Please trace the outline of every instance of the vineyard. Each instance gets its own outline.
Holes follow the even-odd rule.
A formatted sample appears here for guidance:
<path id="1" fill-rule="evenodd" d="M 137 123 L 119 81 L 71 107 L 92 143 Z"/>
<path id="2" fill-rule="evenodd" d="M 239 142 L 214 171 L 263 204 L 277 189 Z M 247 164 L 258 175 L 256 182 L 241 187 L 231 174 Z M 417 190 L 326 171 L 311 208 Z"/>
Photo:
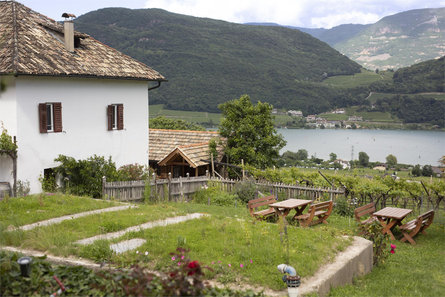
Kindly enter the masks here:
<path id="1" fill-rule="evenodd" d="M 401 178 L 395 178 L 391 176 L 350 176 L 334 173 L 307 172 L 296 168 L 268 169 L 263 171 L 249 167 L 249 171 L 253 176 L 256 179 L 287 184 L 302 184 L 320 187 L 343 187 L 345 190 L 345 195 L 352 206 L 358 206 L 373 201 L 381 207 L 390 206 L 395 206 L 420 210 L 423 209 L 431 209 L 445 211 L 445 181 L 442 179 L 435 178 L 428 181 L 424 180 L 413 180 Z"/>

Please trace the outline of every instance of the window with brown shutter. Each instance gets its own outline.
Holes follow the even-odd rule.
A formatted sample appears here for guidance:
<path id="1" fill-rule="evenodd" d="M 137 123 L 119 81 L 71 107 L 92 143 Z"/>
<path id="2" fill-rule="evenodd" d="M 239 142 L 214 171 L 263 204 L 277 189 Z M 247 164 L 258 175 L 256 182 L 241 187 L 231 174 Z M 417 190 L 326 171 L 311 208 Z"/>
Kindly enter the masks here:
<path id="1" fill-rule="evenodd" d="M 54 126 L 53 131 L 56 132 L 62 132 L 63 129 L 62 124 L 62 108 L 61 103 L 53 103 L 53 112 Z"/>
<path id="2" fill-rule="evenodd" d="M 40 104 L 39 105 L 38 111 L 39 113 L 39 125 L 40 133 L 47 133 L 47 113 L 46 108 L 47 110 L 46 103 L 42 103 Z"/>
<path id="3" fill-rule="evenodd" d="M 124 116 L 123 112 L 124 108 L 123 109 L 123 104 L 113 104 L 107 106 L 107 116 L 108 130 L 123 130 L 124 128 Z"/>
<path id="4" fill-rule="evenodd" d="M 107 116 L 108 128 L 109 132 L 111 130 L 113 130 L 113 105 L 108 105 L 107 108 Z"/>
<path id="5" fill-rule="evenodd" d="M 62 121 L 62 106 L 60 102 L 55 103 L 40 103 L 38 107 L 39 117 L 39 127 L 40 133 L 56 132 L 63 132 Z"/>

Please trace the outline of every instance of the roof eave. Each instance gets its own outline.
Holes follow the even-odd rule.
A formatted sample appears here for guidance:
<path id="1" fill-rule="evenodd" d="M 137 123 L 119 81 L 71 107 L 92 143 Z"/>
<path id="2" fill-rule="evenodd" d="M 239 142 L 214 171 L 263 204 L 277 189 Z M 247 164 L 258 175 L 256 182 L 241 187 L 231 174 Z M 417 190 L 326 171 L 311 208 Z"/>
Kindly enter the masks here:
<path id="1" fill-rule="evenodd" d="M 4 73 L 0 72 L 0 75 L 4 75 L 25 76 L 29 76 L 50 77 L 65 77 L 86 78 L 106 79 L 127 80 L 147 81 L 168 82 L 168 80 L 164 78 L 160 78 L 152 79 L 140 77 L 135 77 L 113 76 L 105 76 L 82 74 L 46 74 L 38 73 L 40 74 L 28 73 L 12 72 Z"/>

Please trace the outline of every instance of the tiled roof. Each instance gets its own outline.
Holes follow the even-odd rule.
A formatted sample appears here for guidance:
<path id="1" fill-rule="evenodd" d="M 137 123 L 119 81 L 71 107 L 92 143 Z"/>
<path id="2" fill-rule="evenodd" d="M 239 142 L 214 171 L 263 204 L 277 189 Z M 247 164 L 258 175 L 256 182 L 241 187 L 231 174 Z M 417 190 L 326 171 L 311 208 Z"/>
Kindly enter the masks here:
<path id="1" fill-rule="evenodd" d="M 149 160 L 157 161 L 161 161 L 174 154 L 180 153 L 188 159 L 193 167 L 195 167 L 208 164 L 209 163 L 201 160 L 208 160 L 210 152 L 209 147 L 209 143 L 211 139 L 220 137 L 218 132 L 208 131 L 167 130 L 160 129 L 149 129 Z M 217 145 L 218 156 L 215 156 L 215 159 L 220 160 L 222 156 L 223 148 L 220 144 L 218 147 Z"/>
<path id="2" fill-rule="evenodd" d="M 117 78 L 156 81 L 166 81 L 163 76 L 146 65 L 96 40 L 89 35 L 78 32 L 74 33 L 76 41 L 80 42 L 73 53 L 65 48 L 62 24 L 36 12 L 21 4 L 13 1 L 0 1 L 0 74 L 59 76 L 93 77 L 102 78 Z"/>

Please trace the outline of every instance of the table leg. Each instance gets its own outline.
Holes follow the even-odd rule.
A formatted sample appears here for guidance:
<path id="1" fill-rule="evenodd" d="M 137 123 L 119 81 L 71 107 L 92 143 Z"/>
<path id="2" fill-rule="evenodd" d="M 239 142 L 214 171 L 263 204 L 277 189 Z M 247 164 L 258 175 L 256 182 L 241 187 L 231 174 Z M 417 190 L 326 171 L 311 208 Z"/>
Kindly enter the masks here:
<path id="1" fill-rule="evenodd" d="M 387 233 L 393 241 L 395 238 L 391 230 L 392 227 L 396 224 L 397 224 L 398 220 L 391 220 L 387 223 L 385 223 L 385 220 L 379 218 L 379 221 L 383 228 L 382 231 L 383 234 Z"/>
<path id="2" fill-rule="evenodd" d="M 297 207 L 295 208 L 296 214 L 292 217 L 292 221 L 293 220 L 298 216 L 302 214 L 307 205 L 303 205 L 305 206 Z"/>

